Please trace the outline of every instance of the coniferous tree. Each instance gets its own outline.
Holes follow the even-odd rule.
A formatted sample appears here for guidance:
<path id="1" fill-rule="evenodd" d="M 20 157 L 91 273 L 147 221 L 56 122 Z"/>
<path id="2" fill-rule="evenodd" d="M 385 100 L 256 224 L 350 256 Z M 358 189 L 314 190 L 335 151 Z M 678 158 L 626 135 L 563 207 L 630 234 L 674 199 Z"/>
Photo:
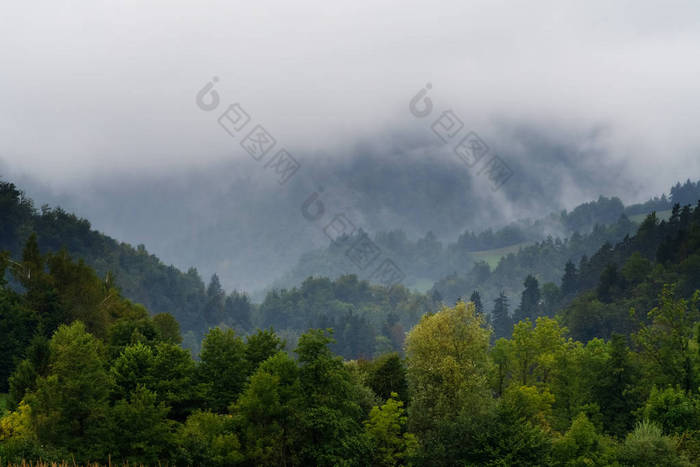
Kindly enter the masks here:
<path id="1" fill-rule="evenodd" d="M 206 301 L 204 311 L 204 318 L 209 327 L 213 327 L 221 324 L 224 320 L 224 312 L 226 295 L 221 285 L 219 278 L 217 274 L 213 274 L 206 291 Z"/>
<path id="2" fill-rule="evenodd" d="M 514 317 L 514 321 L 517 322 L 527 319 L 534 321 L 538 314 L 538 309 L 541 296 L 539 287 L 539 283 L 535 277 L 531 275 L 528 275 L 523 284 L 525 288 L 521 295 L 521 300 L 520 305 L 516 311 Z"/>
<path id="3" fill-rule="evenodd" d="M 45 259 L 39 250 L 38 241 L 36 233 L 32 233 L 26 243 L 22 253 L 22 265 L 17 265 L 17 267 L 21 269 L 17 271 L 16 275 L 21 284 L 28 289 L 37 282 L 38 278 L 43 275 L 45 264 Z M 34 276 L 34 281 L 32 281 L 32 276 Z"/>
<path id="4" fill-rule="evenodd" d="M 401 401 L 408 402 L 408 386 L 405 366 L 397 352 L 388 354 L 382 355 L 373 361 L 369 371 L 366 383 L 380 399 L 385 400 L 389 399 L 394 392 Z"/>
<path id="5" fill-rule="evenodd" d="M 630 352 L 623 335 L 613 334 L 610 343 L 610 356 L 595 376 L 592 388 L 592 393 L 594 400 L 600 408 L 604 429 L 609 435 L 622 436 L 632 428 L 635 420 L 634 412 L 641 404 L 639 393 L 634 390 L 635 385 L 638 384 L 639 372 L 630 359 Z"/>
<path id="6" fill-rule="evenodd" d="M 564 296 L 567 296 L 574 293 L 578 290 L 578 272 L 576 266 L 570 259 L 565 266 L 565 272 L 562 278 L 561 287 L 561 291 Z"/>
<path id="7" fill-rule="evenodd" d="M 473 302 L 474 303 L 475 309 L 477 314 L 483 314 L 484 310 L 483 309 L 483 305 L 480 294 L 476 289 L 471 295 L 469 301 Z"/>
<path id="8" fill-rule="evenodd" d="M 509 305 L 507 296 L 501 291 L 498 298 L 495 300 L 495 304 L 492 312 L 494 331 L 494 335 L 496 338 L 505 337 L 510 337 L 512 330 L 513 323 L 509 311 Z"/>

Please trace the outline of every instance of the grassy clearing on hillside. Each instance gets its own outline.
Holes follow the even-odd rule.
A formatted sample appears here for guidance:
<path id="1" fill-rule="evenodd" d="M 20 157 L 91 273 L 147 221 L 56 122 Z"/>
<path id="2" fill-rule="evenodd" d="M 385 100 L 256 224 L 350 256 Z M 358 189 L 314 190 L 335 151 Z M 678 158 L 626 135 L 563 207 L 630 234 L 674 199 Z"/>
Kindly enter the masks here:
<path id="1" fill-rule="evenodd" d="M 533 244 L 533 242 L 523 242 L 505 247 L 494 249 L 471 252 L 470 253 L 476 261 L 486 261 L 492 269 L 496 267 L 501 258 L 511 253 L 517 253 L 519 249 L 527 246 Z M 658 220 L 668 220 L 671 214 L 672 210 L 657 211 L 656 213 Z M 649 213 L 630 216 L 629 219 L 633 222 L 639 224 L 647 217 Z"/>
<path id="2" fill-rule="evenodd" d="M 409 285 L 409 288 L 416 291 L 420 293 L 425 293 L 433 287 L 434 281 L 430 279 L 425 278 L 421 278 L 416 280 L 415 282 Z"/>
<path id="3" fill-rule="evenodd" d="M 659 220 L 667 220 L 670 216 L 672 211 L 670 208 L 669 210 L 657 211 L 656 215 Z M 639 224 L 651 213 L 646 213 L 644 214 L 639 214 L 628 217 L 633 222 Z"/>
<path id="4" fill-rule="evenodd" d="M 106 464 L 93 463 L 85 464 L 77 464 L 73 461 L 50 462 L 38 461 L 28 461 L 24 460 L 20 463 L 4 463 L 0 458 L 0 467 L 144 467 L 144 464 L 116 464 L 112 463 Z M 157 464 L 160 466 L 166 467 L 168 464 Z"/>
<path id="5" fill-rule="evenodd" d="M 469 254 L 475 258 L 475 261 L 486 261 L 492 269 L 496 267 L 501 258 L 511 253 L 517 253 L 519 249 L 532 244 L 534 242 L 523 242 L 505 247 L 494 249 L 471 252 Z"/>

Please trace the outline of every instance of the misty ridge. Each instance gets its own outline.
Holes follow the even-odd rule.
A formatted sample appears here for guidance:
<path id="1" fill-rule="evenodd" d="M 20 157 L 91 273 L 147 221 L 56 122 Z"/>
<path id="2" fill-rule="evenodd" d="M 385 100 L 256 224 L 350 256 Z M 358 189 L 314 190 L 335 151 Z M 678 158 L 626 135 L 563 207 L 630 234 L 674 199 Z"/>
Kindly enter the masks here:
<path id="1" fill-rule="evenodd" d="M 539 466 L 543 453 L 555 460 L 569 455 L 559 451 L 578 430 L 598 432 L 583 408 L 572 421 L 569 405 L 555 405 L 572 391 L 563 372 L 577 353 L 586 364 L 572 366 L 593 382 L 608 375 L 611 359 L 623 358 L 625 377 L 635 378 L 625 357 L 619 356 L 622 332 L 635 332 L 652 362 L 662 325 L 671 322 L 689 335 L 699 299 L 700 181 L 674 184 L 669 193 L 626 208 L 618 198 L 602 198 L 536 221 L 525 221 L 495 230 L 464 232 L 446 253 L 472 261 L 473 248 L 491 247 L 499 262 L 492 272 L 489 260 L 478 261 L 465 275 L 451 274 L 436 282 L 428 293 L 410 290 L 398 282 L 376 285 L 352 275 L 306 277 L 299 287 L 269 291 L 261 303 L 253 303 L 245 293 L 224 291 L 216 274 L 206 286 L 194 267 L 185 274 L 151 256 L 141 244 L 136 248 L 91 230 L 89 222 L 59 208 L 34 209 L 32 201 L 11 183 L 0 183 L 0 209 L 5 221 L 0 229 L 2 282 L 0 326 L 17 337 L 3 340 L 5 353 L 17 356 L 28 345 L 25 359 L 7 359 L 0 367 L 4 403 L 1 448 L 11 460 L 35 456 L 64 459 L 68 452 L 77 452 L 80 459 L 121 457 L 149 462 L 169 457 L 184 465 L 236 465 L 261 454 L 239 450 L 238 425 L 268 427 L 256 420 L 269 390 L 283 391 L 282 403 L 303 421 L 326 397 L 358 397 L 354 415 L 323 411 L 324 424 L 331 416 L 358 417 L 374 403 L 365 429 L 349 429 L 367 443 L 359 452 L 341 452 L 338 459 L 372 457 L 373 446 L 382 446 L 379 416 L 395 420 L 393 455 L 426 466 L 435 455 L 432 445 L 409 429 L 425 434 L 418 425 L 406 425 L 404 398 L 415 421 L 423 404 L 453 404 L 456 396 L 508 404 L 541 389 L 551 411 L 542 428 L 510 415 L 498 404 L 488 420 L 495 432 L 488 434 L 489 443 L 506 441 L 506 454 L 531 434 L 502 433 L 506 426 L 535 431 L 551 426 L 565 433 L 518 454 Z M 591 416 L 605 420 L 604 445 L 587 455 L 627 459 L 647 456 L 645 448 L 634 448 L 630 436 L 653 436 L 667 444 L 660 456 L 685 459 L 693 450 L 675 450 L 655 425 L 637 425 L 622 445 L 615 440 L 634 426 L 631 414 L 620 420 L 619 410 L 595 411 Z M 468 387 L 464 396 L 439 392 L 423 402 L 414 379 L 430 371 L 436 347 L 457 352 L 446 360 L 466 365 L 460 372 L 474 373 L 479 393 Z M 27 410 L 45 411 L 42 404 L 64 405 L 50 393 L 67 394 L 56 376 L 72 378 L 70 397 L 87 397 L 92 411 L 107 411 L 103 422 L 82 414 L 84 423 L 97 433 L 81 434 L 63 419 L 74 420 L 69 407 L 33 422 Z M 668 362 L 659 364 L 645 412 L 692 389 L 692 369 L 666 375 Z M 376 242 L 430 262 L 443 254 L 441 245 L 430 233 L 413 244 L 399 230 L 376 235 Z M 321 254 L 326 267 L 343 258 L 353 261 L 365 257 L 354 253 L 367 234 L 339 237 Z M 504 255 L 498 246 L 542 235 L 553 227 L 573 233 L 569 238 L 537 241 Z M 139 430 L 139 439 L 148 431 L 149 451 L 140 452 L 141 443 L 131 436 L 96 441 L 101 430 L 128 433 L 144 421 L 158 430 Z M 271 466 L 282 456 L 317 457 L 309 439 L 298 448 L 261 458 Z M 604 380 L 585 396 L 606 405 L 612 386 L 620 397 L 624 390 Z M 330 381 L 325 389 L 298 400 L 287 398 L 315 379 Z M 653 328 L 639 322 L 633 309 L 651 307 L 660 293 L 660 305 L 652 310 Z M 225 439 L 192 443 L 192 434 L 204 436 L 213 430 Z M 679 387 L 659 393 L 655 385 L 675 377 Z M 49 449 L 26 443 L 25 433 L 49 441 Z M 483 454 L 469 446 L 460 456 L 481 459 Z M 56 326 L 61 321 L 50 340 L 37 332 Z M 642 397 L 627 398 L 628 409 L 642 404 Z M 300 265 L 325 266 L 302 255 Z M 240 438 L 251 444 L 258 436 L 243 431 Z M 471 415 L 458 417 L 459 426 L 469 427 Z M 172 445 L 183 447 L 176 455 L 165 453 Z M 299 361 L 288 356 L 287 346 L 294 348 Z M 551 366 L 557 370 L 551 384 L 547 375 Z M 230 459 L 221 463 L 218 452 L 225 452 Z M 112 360 L 108 374 L 102 359 Z M 201 450 L 217 445 L 213 455 Z M 128 397 L 112 404 L 109 397 Z M 536 356 L 521 355 L 526 348 Z M 325 440 L 322 449 L 334 444 Z"/>
<path id="2" fill-rule="evenodd" d="M 401 229 L 413 242 L 430 232 L 445 245 L 453 242 L 467 229 L 478 233 L 491 227 L 496 229 L 519 219 L 535 220 L 604 195 L 640 201 L 657 193 L 645 193 L 634 179 L 627 180 L 622 166 L 607 163 L 604 150 L 596 147 L 595 133 L 580 141 L 530 128 L 503 124 L 502 137 L 493 140 L 491 152 L 496 152 L 509 164 L 515 175 L 497 192 L 491 191 L 487 181 L 467 166 L 426 127 L 378 138 L 378 142 L 361 143 L 341 154 L 315 154 L 300 158 L 303 167 L 290 182 L 282 186 L 254 160 L 233 159 L 195 169 L 125 174 L 119 172 L 80 184 L 80 190 L 53 190 L 25 176 L 13 179 L 39 204 L 57 205 L 89 219 L 94 227 L 121 240 L 144 245 L 163 260 L 184 270 L 194 265 L 206 278 L 216 272 L 226 288 L 259 292 L 286 274 L 304 252 L 328 246 L 330 239 L 322 231 L 334 214 L 345 213 L 355 226 L 371 234 Z M 319 222 L 309 222 L 302 214 L 302 205 L 312 194 L 318 191 L 329 212 Z M 566 237 L 568 233 L 555 223 L 543 229 L 543 235 Z"/>
<path id="3" fill-rule="evenodd" d="M 327 225 L 317 224 L 316 235 L 321 237 L 321 247 L 299 252 L 265 288 L 254 294 L 242 287 L 227 290 L 218 273 L 202 276 L 196 267 L 178 269 L 165 264 L 142 244 L 135 248 L 92 230 L 90 222 L 63 210 L 44 205 L 37 211 L 34 202 L 11 184 L 4 183 L 5 209 L 10 209 L 3 244 L 13 255 L 18 255 L 30 231 L 39 232 L 39 248 L 49 252 L 65 248 L 117 283 L 126 296 L 145 305 L 155 313 L 172 313 L 186 331 L 186 345 L 195 351 L 199 348 L 198 341 L 209 326 L 225 325 L 246 332 L 256 327 L 274 327 L 291 342 L 295 342 L 304 327 L 345 327 L 333 321 L 341 317 L 350 318 L 356 313 L 357 325 L 366 327 L 362 343 L 354 342 L 359 332 L 349 342 L 339 336 L 336 351 L 348 358 L 380 352 L 380 348 L 400 350 L 402 339 L 396 337 L 389 347 L 378 347 L 374 340 L 376 330 L 387 325 L 382 320 L 400 322 L 404 329 L 411 328 L 434 304 L 459 301 L 470 294 L 478 294 L 480 302 L 488 304 L 503 299 L 517 301 L 524 277 L 536 277 L 550 293 L 546 307 L 550 315 L 569 300 L 559 295 L 557 285 L 572 263 L 583 268 L 591 255 L 598 255 L 634 234 L 645 216 L 657 212 L 662 221 L 670 216 L 671 206 L 690 205 L 700 194 L 700 182 L 689 181 L 671 187 L 669 194 L 650 198 L 646 202 L 625 206 L 618 197 L 605 197 L 535 219 L 526 218 L 493 228 L 475 231 L 464 230 L 451 241 L 443 241 L 431 230 L 413 241 L 402 228 L 372 233 L 352 225 L 352 230 L 337 231 L 336 221 L 362 218 L 364 212 L 353 208 L 364 198 L 347 190 L 329 189 L 331 196 L 321 186 L 303 201 L 299 213 L 305 222 L 314 222 L 325 212 L 325 204 L 334 202 L 344 210 Z M 352 300 L 336 311 L 328 310 L 328 315 L 311 314 L 291 321 L 283 316 L 288 312 L 306 314 L 304 304 L 291 304 L 281 309 L 274 303 L 286 294 L 307 293 L 319 284 L 329 285 L 329 280 L 362 288 L 373 287 L 380 296 L 385 293 L 393 294 L 396 287 L 402 297 L 371 312 Z M 381 178 L 407 180 L 400 188 L 409 194 L 408 186 L 424 183 L 413 171 L 393 177 L 379 170 Z M 202 251 L 211 251 L 211 237 L 200 243 L 196 237 L 184 239 L 191 245 L 201 244 Z M 367 210 L 373 215 L 374 200 L 388 193 L 376 189 Z M 271 230 L 283 245 L 288 230 Z M 369 162 L 354 159 L 350 169 L 355 171 Z M 401 311 L 404 300 L 420 307 Z M 399 199 L 395 209 L 413 209 Z M 438 173 L 449 181 L 447 170 L 438 165 Z M 342 301 L 343 291 L 330 292 Z M 278 221 L 287 206 L 283 206 L 278 217 L 267 221 Z M 430 171 L 437 164 L 429 164 L 422 172 Z M 281 208 L 272 200 L 266 207 Z M 267 185 L 256 192 L 268 194 Z M 231 257 L 225 256 L 226 264 L 231 264 Z M 73 232 L 70 238 L 60 232 Z M 375 185 L 366 184 L 370 191 Z M 378 219 L 387 211 L 382 209 Z"/>

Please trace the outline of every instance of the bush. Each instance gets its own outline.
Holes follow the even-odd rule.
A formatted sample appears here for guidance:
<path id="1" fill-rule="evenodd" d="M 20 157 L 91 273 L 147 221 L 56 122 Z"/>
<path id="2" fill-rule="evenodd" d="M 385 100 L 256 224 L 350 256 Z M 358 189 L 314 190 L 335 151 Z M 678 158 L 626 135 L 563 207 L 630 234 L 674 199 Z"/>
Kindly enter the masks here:
<path id="1" fill-rule="evenodd" d="M 635 429 L 627 435 L 624 444 L 619 448 L 618 459 L 621 464 L 626 466 L 645 467 L 656 467 L 660 466 L 671 467 L 679 467 L 692 465 L 683 457 L 679 453 L 673 440 L 669 437 L 663 435 L 661 427 L 654 423 L 647 420 L 638 423 Z"/>

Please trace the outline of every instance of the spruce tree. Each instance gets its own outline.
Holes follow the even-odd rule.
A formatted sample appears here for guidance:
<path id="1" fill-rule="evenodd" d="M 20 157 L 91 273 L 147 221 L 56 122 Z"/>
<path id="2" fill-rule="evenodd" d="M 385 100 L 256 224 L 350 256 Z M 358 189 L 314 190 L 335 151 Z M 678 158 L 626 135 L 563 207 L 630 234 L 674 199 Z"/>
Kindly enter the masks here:
<path id="1" fill-rule="evenodd" d="M 226 295 L 221 285 L 219 278 L 217 274 L 213 274 L 206 290 L 206 302 L 204 310 L 204 317 L 206 322 L 209 327 L 214 327 L 220 324 L 224 318 L 224 314 Z"/>
<path id="2" fill-rule="evenodd" d="M 565 266 L 565 272 L 562 278 L 561 287 L 562 295 L 567 296 L 573 294 L 578 291 L 578 272 L 576 266 L 570 259 Z"/>
<path id="3" fill-rule="evenodd" d="M 469 301 L 473 303 L 474 303 L 476 312 L 478 314 L 483 314 L 484 310 L 483 309 L 483 304 L 479 293 L 476 289 L 471 295 Z"/>
<path id="4" fill-rule="evenodd" d="M 521 295 L 521 300 L 520 305 L 514 316 L 514 321 L 518 322 L 529 318 L 532 322 L 538 315 L 538 311 L 541 294 L 539 288 L 539 283 L 535 277 L 531 275 L 528 275 L 523 284 L 525 288 Z"/>
<path id="5" fill-rule="evenodd" d="M 498 298 L 495 301 L 495 305 L 492 312 L 494 328 L 494 338 L 507 337 L 511 336 L 513 323 L 509 311 L 508 297 L 501 291 Z"/>

